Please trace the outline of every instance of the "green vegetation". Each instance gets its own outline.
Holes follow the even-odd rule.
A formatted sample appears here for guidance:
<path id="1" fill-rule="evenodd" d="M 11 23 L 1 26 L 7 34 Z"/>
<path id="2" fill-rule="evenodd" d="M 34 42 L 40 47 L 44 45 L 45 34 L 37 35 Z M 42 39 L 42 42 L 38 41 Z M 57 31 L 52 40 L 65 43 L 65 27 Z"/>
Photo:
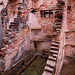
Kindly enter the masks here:
<path id="1" fill-rule="evenodd" d="M 37 57 L 30 65 L 21 75 L 42 75 L 43 71 L 44 68 L 46 63 L 46 59 L 41 57 Z"/>

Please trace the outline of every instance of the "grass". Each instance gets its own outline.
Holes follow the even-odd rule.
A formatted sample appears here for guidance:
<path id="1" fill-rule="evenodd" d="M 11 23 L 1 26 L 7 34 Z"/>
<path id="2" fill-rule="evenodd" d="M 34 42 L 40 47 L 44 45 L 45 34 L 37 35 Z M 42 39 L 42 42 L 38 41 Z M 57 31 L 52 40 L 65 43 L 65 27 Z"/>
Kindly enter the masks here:
<path id="1" fill-rule="evenodd" d="M 30 65 L 21 75 L 42 75 L 43 71 L 44 68 L 46 63 L 46 59 L 41 57 L 37 57 Z"/>

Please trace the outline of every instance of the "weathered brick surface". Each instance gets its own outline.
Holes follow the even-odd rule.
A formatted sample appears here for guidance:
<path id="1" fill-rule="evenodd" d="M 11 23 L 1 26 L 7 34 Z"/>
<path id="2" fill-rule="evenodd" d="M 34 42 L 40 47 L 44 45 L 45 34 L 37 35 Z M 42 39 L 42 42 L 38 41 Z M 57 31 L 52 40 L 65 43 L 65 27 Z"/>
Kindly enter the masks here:
<path id="1" fill-rule="evenodd" d="M 74 22 L 75 21 L 74 14 L 75 11 L 74 11 L 74 4 L 75 4 L 75 1 L 74 0 L 70 0 L 68 1 L 68 4 L 66 3 L 66 7 L 71 6 L 71 9 L 70 10 L 66 10 L 66 9 L 69 9 L 67 8 L 64 10 L 64 20 L 63 20 L 63 26 L 61 31 L 61 35 L 60 36 L 59 56 L 58 56 L 57 68 L 56 68 L 56 75 L 59 74 L 62 66 L 62 64 L 64 60 L 68 61 L 69 60 L 63 59 L 63 56 L 65 57 L 66 56 L 74 57 L 75 54 L 75 26 L 74 25 L 75 25 Z M 64 63 L 66 63 L 65 61 Z M 67 1 L 66 2 L 67 2 Z"/>
<path id="2" fill-rule="evenodd" d="M 6 54 L 4 58 L 5 62 L 5 70 L 7 70 L 15 64 L 20 60 L 26 55 L 28 51 L 34 49 L 33 46 L 34 46 L 34 42 L 32 45 L 30 41 L 30 35 L 31 37 L 30 32 L 30 28 L 28 26 L 23 28 L 22 30 L 22 27 L 18 24 L 23 24 L 26 19 L 28 19 L 28 12 L 31 12 L 32 9 L 30 8 L 35 8 L 35 9 L 39 8 L 38 12 L 36 12 L 36 18 L 41 28 L 41 35 L 44 36 L 46 36 L 41 38 L 43 39 L 47 36 L 45 35 L 52 35 L 53 31 L 53 26 L 54 20 L 52 19 L 54 19 L 53 15 L 49 18 L 42 18 L 39 10 L 42 8 L 39 6 L 43 5 L 44 9 L 43 7 L 42 10 L 50 10 L 50 7 L 49 8 L 47 7 L 52 5 L 54 7 L 56 7 L 56 2 L 58 1 L 54 2 L 52 1 L 50 2 L 49 0 L 47 1 L 48 0 L 42 1 L 40 0 L 34 4 L 35 3 L 30 0 L 29 1 L 27 0 L 24 2 L 28 5 L 26 6 L 22 9 L 18 11 L 21 11 L 21 13 L 18 12 L 17 6 L 19 6 L 24 6 L 19 4 L 19 5 L 17 4 L 20 2 L 18 1 L 14 3 L 13 1 L 8 3 L 8 12 L 9 24 L 7 24 L 7 27 L 5 26 L 6 24 L 4 23 L 4 35 L 5 37 L 9 37 L 11 39 L 8 39 L 4 38 L 3 41 L 3 48 L 1 48 L 1 50 L 4 54 L 5 51 Z M 45 50 L 50 48 L 50 41 L 48 42 L 49 41 L 45 39 L 45 41 L 39 45 L 39 44 L 38 42 L 37 49 L 40 50 L 45 49 Z M 4 17 L 4 22 L 5 22 L 5 21 L 7 18 L 7 16 Z M 41 37 L 39 36 L 38 36 L 39 39 Z M 33 37 L 35 38 L 35 37 L 37 38 L 37 36 Z M 26 10 L 29 9 L 29 11 Z M 16 16 L 19 15 L 18 17 Z M 17 5 L 15 5 L 16 3 Z"/>
<path id="3" fill-rule="evenodd" d="M 74 37 L 75 33 L 75 28 L 74 23 L 75 25 L 74 11 L 75 13 L 74 8 L 74 3 L 72 6 L 71 10 L 64 9 L 64 16 L 63 14 L 59 15 L 55 13 L 57 6 L 56 7 L 57 1 L 58 0 L 38 0 L 34 1 L 30 0 L 24 0 L 26 4 L 24 7 L 19 2 L 19 0 L 17 4 L 17 5 L 13 4 L 14 2 L 11 3 L 10 1 L 8 4 L 8 15 L 10 27 L 8 24 L 6 28 L 6 26 L 5 22 L 7 18 L 7 16 L 4 17 L 4 25 L 3 23 L 4 29 L 4 33 L 5 39 L 4 37 L 3 40 L 3 49 L 2 47 L 0 51 L 1 57 L 0 65 L 1 64 L 2 64 L 0 70 L 1 71 L 10 69 L 14 65 L 22 59 L 26 54 L 30 52 L 30 50 L 32 50 L 36 49 L 34 45 L 36 41 L 37 45 L 37 50 L 46 50 L 50 49 L 50 44 L 51 40 L 46 37 L 48 36 L 52 37 L 52 35 L 56 36 L 55 38 L 54 36 L 52 40 L 58 40 L 60 39 L 59 53 L 58 54 L 56 69 L 56 75 L 57 75 L 57 72 L 58 74 L 61 68 L 62 61 L 63 59 L 64 51 L 65 49 L 65 55 L 69 56 L 71 55 L 75 55 L 75 50 L 74 52 L 75 46 L 74 48 L 75 44 L 75 39 L 74 41 L 75 35 Z M 41 12 L 40 14 L 41 9 L 42 11 L 45 10 L 52 10 L 53 14 L 49 18 L 47 14 L 47 17 L 41 17 Z M 62 24 L 56 24 L 55 26 L 55 23 L 60 22 L 62 22 L 61 20 L 55 20 L 55 17 L 53 16 L 61 17 L 59 16 L 63 15 L 63 22 Z M 59 30 L 61 27 L 58 25 L 62 25 L 62 27 L 61 34 L 60 31 L 56 31 L 57 27 Z M 29 14 L 31 13 L 32 15 L 32 20 L 31 18 L 30 23 L 26 24 L 30 18 L 31 16 Z M 18 11 L 17 6 L 19 5 L 20 6 L 22 6 L 21 10 Z M 32 9 L 36 9 L 36 12 L 32 13 Z M 71 32 L 65 33 L 65 31 L 66 29 Z M 62 9 L 59 13 L 63 13 Z M 11 39 L 9 39 L 5 38 L 8 37 Z M 14 14 L 13 10 L 14 12 L 15 10 L 15 16 Z M 14 6 L 14 8 L 12 7 L 9 6 Z M 32 25 L 30 28 L 31 23 Z M 67 15 L 67 17 L 65 16 Z M 39 30 L 38 28 L 39 26 Z M 65 38 L 65 42 L 64 40 Z M 5 64 L 4 62 L 5 60 Z M 19 7 L 18 8 L 20 9 Z M 27 10 L 28 9 L 30 10 Z M 67 14 L 66 13 L 67 11 Z M 9 30 L 6 30 L 7 29 Z M 54 32 L 55 31 L 57 32 Z"/>

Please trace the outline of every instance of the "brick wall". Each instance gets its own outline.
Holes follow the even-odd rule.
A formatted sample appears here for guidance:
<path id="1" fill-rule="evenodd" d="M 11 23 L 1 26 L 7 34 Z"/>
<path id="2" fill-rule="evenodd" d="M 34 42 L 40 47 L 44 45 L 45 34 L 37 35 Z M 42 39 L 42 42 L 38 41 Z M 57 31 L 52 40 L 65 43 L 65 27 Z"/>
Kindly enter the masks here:
<path id="1" fill-rule="evenodd" d="M 2 38 L 3 34 L 2 25 L 2 21 L 1 17 L 2 15 L 0 13 L 0 46 L 2 46 Z"/>
<path id="2" fill-rule="evenodd" d="M 0 71 L 7 70 L 11 68 L 18 62 L 29 52 L 30 52 L 30 40 L 29 31 L 29 27 L 26 25 L 23 29 L 19 24 L 20 23 L 22 22 L 23 23 L 26 19 L 28 17 L 25 16 L 26 12 L 25 10 L 23 14 L 22 12 L 20 15 L 21 18 L 24 17 L 23 19 L 20 19 L 16 18 L 17 19 L 15 22 L 15 18 L 11 24 L 11 22 L 8 24 L 10 24 L 8 29 L 5 25 L 7 25 L 5 23 L 6 19 L 4 19 L 4 33 L 3 42 L 3 46 L 0 51 L 0 56 L 1 54 L 0 59 L 1 57 L 0 66 L 1 64 L 0 69 Z M 11 8 L 8 8 L 8 15 L 9 21 L 12 14 L 13 16 L 13 13 L 10 13 L 10 9 L 11 10 L 13 11 L 11 12 L 16 11 L 13 7 L 12 5 L 14 4 L 12 3 L 13 4 L 9 3 L 8 2 L 9 6 L 7 6 Z M 8 17 L 6 16 L 2 17 L 4 18 Z M 14 7 L 17 9 L 15 5 Z M 18 23 L 18 19 L 19 21 L 19 23 Z M 16 14 L 18 14 L 17 12 Z"/>
<path id="3" fill-rule="evenodd" d="M 60 40 L 59 51 L 57 60 L 56 69 L 55 75 L 60 75 L 60 73 L 62 66 L 64 58 L 65 45 L 65 32 L 67 28 L 67 1 L 65 1 L 65 8 L 63 9 L 64 11 L 63 12 L 63 16 L 62 27 L 60 35 L 60 39 L 59 37 Z"/>
<path id="4" fill-rule="evenodd" d="M 16 25 L 14 24 L 9 26 L 8 32 L 5 33 L 9 33 L 11 34 L 6 36 L 8 37 L 4 37 L 3 43 L 4 41 L 3 48 L 1 48 L 1 50 L 4 56 L 2 56 L 4 61 L 5 61 L 5 69 L 4 69 L 5 71 L 11 68 L 23 58 L 29 51 L 35 49 L 33 48 L 32 48 L 34 44 L 33 45 L 31 44 L 30 35 L 31 37 L 30 33 L 30 29 L 27 24 L 26 27 L 22 28 L 20 27 L 22 26 L 19 26 L 18 22 Z M 52 15 L 51 17 L 47 18 L 42 18 L 40 12 L 40 10 L 48 10 L 52 9 L 53 10 L 52 12 L 55 10 L 53 9 L 57 7 L 56 6 L 57 0 L 55 1 L 53 0 L 49 1 L 51 0 L 46 0 L 43 2 L 42 0 L 38 7 L 39 9 L 36 8 L 38 12 L 34 13 L 35 15 L 36 13 L 36 17 L 40 26 L 41 26 L 41 35 L 45 36 L 43 37 L 44 39 L 45 37 L 44 42 L 42 42 L 38 43 L 37 47 L 39 48 L 36 48 L 40 50 L 47 49 L 45 50 L 49 49 L 48 50 L 50 49 L 50 45 L 51 39 L 49 40 L 46 36 L 47 35 L 51 35 L 52 37 L 53 32 L 54 16 Z M 27 21 L 28 17 L 28 13 L 31 13 L 31 9 L 32 11 L 31 7 L 32 8 L 34 8 L 34 4 L 33 7 L 32 7 L 32 3 L 34 3 L 30 0 L 29 1 L 29 3 L 27 2 L 25 3 L 28 3 L 28 6 L 26 7 L 25 8 L 21 14 L 19 15 L 21 19 L 19 19 L 19 22 L 22 23 L 25 21 Z M 10 10 L 8 10 L 9 12 L 9 16 L 10 18 L 10 14 L 13 14 L 12 12 L 10 13 Z M 8 7 L 12 5 L 13 4 L 9 4 Z M 35 4 L 38 5 L 38 2 Z M 27 12 L 26 9 L 29 9 Z M 43 7 L 41 6 L 43 3 Z M 13 21 L 14 23 L 15 18 Z M 17 9 L 16 6 L 15 9 Z M 14 27 L 15 25 L 17 27 Z M 11 9 L 14 7 L 10 8 Z M 19 18 L 18 16 L 17 19 Z M 27 0 L 25 0 L 27 1 L 29 0 Z M 48 7 L 49 5 L 49 9 Z M 14 11 L 13 9 L 12 11 Z M 18 27 L 18 31 L 17 29 Z M 53 7 L 50 7 L 51 6 Z M 17 12 L 16 13 L 17 15 Z"/>
<path id="5" fill-rule="evenodd" d="M 75 36 L 75 29 L 74 25 L 75 19 L 74 15 L 75 11 L 74 12 L 75 7 L 74 9 L 75 5 L 74 7 L 75 1 L 73 0 L 67 0 L 66 3 L 66 8 L 64 10 L 64 15 L 63 24 L 60 36 L 60 42 L 59 51 L 57 64 L 56 71 L 55 75 L 59 75 L 62 67 L 62 63 L 63 64 L 67 63 L 68 60 L 64 58 L 67 56 L 70 57 L 74 57 L 75 53 L 75 38 L 74 40 Z M 70 10 L 68 6 L 71 6 L 71 8 Z"/>
<path id="6" fill-rule="evenodd" d="M 65 47 L 65 56 L 74 56 L 75 54 L 75 13 L 74 15 L 75 11 L 75 7 L 74 9 L 75 5 L 75 1 L 73 0 L 69 1 L 68 2 L 68 8 L 71 7 L 71 9 L 68 9 L 67 14 L 67 31 L 65 33 L 65 44 L 66 42 Z"/>

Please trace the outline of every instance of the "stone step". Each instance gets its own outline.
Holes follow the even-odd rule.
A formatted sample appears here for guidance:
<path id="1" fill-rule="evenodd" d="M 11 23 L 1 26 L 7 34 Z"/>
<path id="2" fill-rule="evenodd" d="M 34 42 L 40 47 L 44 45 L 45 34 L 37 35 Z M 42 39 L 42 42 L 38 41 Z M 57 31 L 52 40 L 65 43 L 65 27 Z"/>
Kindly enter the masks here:
<path id="1" fill-rule="evenodd" d="M 52 54 L 54 55 L 52 56 L 57 58 L 58 55 L 56 54 Z"/>
<path id="2" fill-rule="evenodd" d="M 50 66 L 45 66 L 44 71 L 48 71 L 47 72 L 53 73 L 53 68 L 49 67 Z"/>
<path id="3" fill-rule="evenodd" d="M 7 31 L 12 32 L 13 30 L 13 28 L 10 28 L 5 31 Z"/>
<path id="4" fill-rule="evenodd" d="M 50 50 L 58 50 L 60 48 L 52 46 L 51 46 Z"/>
<path id="5" fill-rule="evenodd" d="M 63 19 L 63 16 L 57 16 L 59 15 L 55 16 L 56 17 L 54 18 Z M 60 22 L 62 22 L 61 20 Z"/>
<path id="6" fill-rule="evenodd" d="M 14 24 L 18 24 L 16 22 L 13 22 L 9 23 L 13 25 Z"/>
<path id="7" fill-rule="evenodd" d="M 54 66 L 52 66 L 48 64 L 45 65 L 54 69 Z"/>
<path id="8" fill-rule="evenodd" d="M 61 28 L 63 26 L 61 25 L 54 25 L 54 28 Z"/>
<path id="9" fill-rule="evenodd" d="M 59 44 L 54 42 L 53 43 L 52 41 L 51 46 L 59 46 Z"/>
<path id="10" fill-rule="evenodd" d="M 10 38 L 8 37 L 3 37 L 2 40 L 6 42 L 10 40 Z"/>
<path id="11" fill-rule="evenodd" d="M 55 9 L 61 11 L 62 10 L 63 12 L 63 8 L 59 8 Z M 61 5 L 59 3 L 56 5 Z"/>
<path id="12" fill-rule="evenodd" d="M 62 20 L 55 20 L 55 22 L 62 22 Z"/>
<path id="13" fill-rule="evenodd" d="M 54 33 L 50 35 L 45 35 L 48 37 L 53 37 L 57 36 L 57 33 L 56 32 L 52 32 Z"/>
<path id="14" fill-rule="evenodd" d="M 15 19 L 14 22 L 18 22 L 18 19 Z"/>
<path id="15" fill-rule="evenodd" d="M 18 25 L 12 24 L 14 25 L 10 25 L 9 28 L 16 27 L 20 26 L 17 24 Z"/>
<path id="16" fill-rule="evenodd" d="M 16 36 L 12 35 L 8 37 L 11 39 L 15 37 Z"/>
<path id="17" fill-rule="evenodd" d="M 58 51 L 53 50 L 49 50 L 50 53 L 58 54 Z"/>
<path id="18" fill-rule="evenodd" d="M 19 20 L 18 19 L 18 18 L 14 18 L 14 22 Z"/>
<path id="19" fill-rule="evenodd" d="M 54 75 L 52 73 L 45 71 L 44 71 L 42 75 Z"/>
<path id="20" fill-rule="evenodd" d="M 48 58 L 48 60 L 52 61 L 56 61 L 56 59 L 52 59 L 55 57 L 51 58 Z"/>
<path id="21" fill-rule="evenodd" d="M 57 28 L 56 31 L 61 31 L 61 28 Z"/>
<path id="22" fill-rule="evenodd" d="M 55 61 L 52 61 L 48 59 L 47 60 L 46 64 L 51 65 L 49 66 L 55 67 L 56 63 Z"/>
<path id="23" fill-rule="evenodd" d="M 57 53 L 49 52 L 49 55 L 55 57 L 56 59 L 56 57 L 52 55 L 55 54 L 57 55 Z"/>
<path id="24" fill-rule="evenodd" d="M 61 22 L 55 22 L 54 25 L 63 23 Z"/>
<path id="25" fill-rule="evenodd" d="M 5 54 L 7 53 L 0 52 L 0 57 L 5 57 Z"/>
<path id="26" fill-rule="evenodd" d="M 13 19 L 16 20 L 19 18 L 19 17 L 15 18 Z"/>
<path id="27" fill-rule="evenodd" d="M 11 34 L 13 33 L 9 31 L 5 31 L 5 34 Z"/>
<path id="28" fill-rule="evenodd" d="M 52 42 L 57 43 L 59 44 L 59 40 L 52 40 Z"/>
<path id="29" fill-rule="evenodd" d="M 7 37 L 11 36 L 11 34 L 5 34 L 5 37 Z"/>
<path id="30" fill-rule="evenodd" d="M 62 19 L 56 18 L 54 19 L 57 20 L 61 20 L 62 22 Z"/>
<path id="31" fill-rule="evenodd" d="M 57 33 L 55 32 L 53 32 L 52 36 L 57 36 Z"/>
<path id="32" fill-rule="evenodd" d="M 8 48 L 5 47 L 1 48 L 1 52 L 5 52 L 7 49 Z"/>
<path id="33" fill-rule="evenodd" d="M 48 58 L 51 58 L 56 60 L 56 58 L 50 55 L 49 56 Z"/>
<path id="34" fill-rule="evenodd" d="M 63 15 L 63 13 L 57 12 L 55 12 L 55 15 Z"/>

